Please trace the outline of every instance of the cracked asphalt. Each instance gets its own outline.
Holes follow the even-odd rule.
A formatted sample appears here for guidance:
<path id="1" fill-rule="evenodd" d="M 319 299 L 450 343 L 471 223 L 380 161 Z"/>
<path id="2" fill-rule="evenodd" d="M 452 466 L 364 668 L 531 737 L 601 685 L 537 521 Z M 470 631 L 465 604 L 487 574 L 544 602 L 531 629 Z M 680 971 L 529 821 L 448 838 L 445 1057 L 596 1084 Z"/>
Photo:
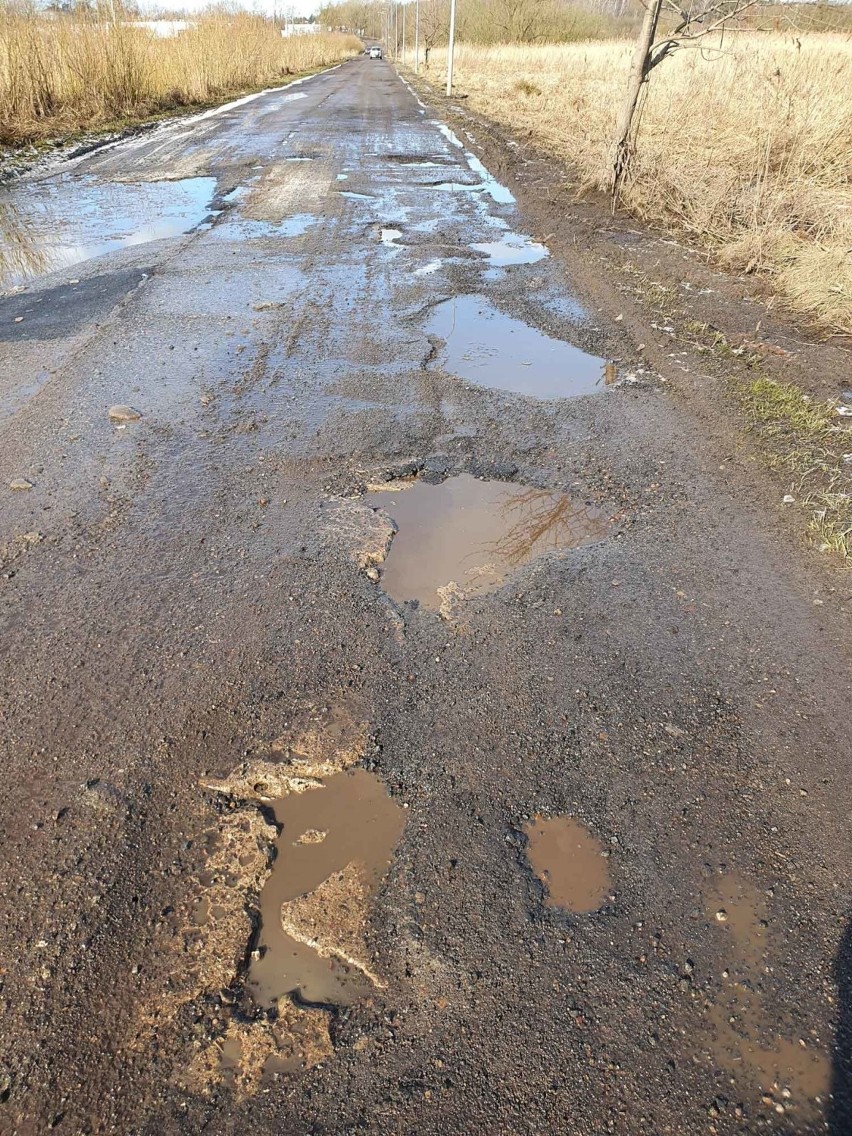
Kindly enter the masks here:
<path id="1" fill-rule="evenodd" d="M 357 59 L 289 88 L 174 123 L 21 177 L 6 192 L 18 275 L 0 298 L 0 729 L 5 783 L 0 805 L 0 1130 L 4 1133 L 438 1133 L 799 1134 L 852 1132 L 849 621 L 823 570 L 791 542 L 753 495 L 730 428 L 670 391 L 614 316 L 587 304 L 568 256 L 541 255 L 548 234 L 476 158 L 476 139 L 449 132 L 386 63 Z M 362 913 L 376 989 L 352 1005 L 254 1004 L 246 981 L 276 829 L 251 777 L 283 768 L 307 722 L 325 761 L 351 726 L 350 758 L 378 777 L 407 818 L 387 871 Z M 432 483 L 463 473 L 566 494 L 610 519 L 605 538 L 526 563 L 500 589 L 462 599 L 449 618 L 384 594 L 380 574 L 391 528 L 357 498 L 372 488 L 417 476 Z M 526 857 L 526 831 L 534 817 L 573 816 L 606 848 L 611 892 L 596 912 L 575 915 L 551 903 Z M 116 425 L 107 412 L 120 403 L 142 416 Z"/>

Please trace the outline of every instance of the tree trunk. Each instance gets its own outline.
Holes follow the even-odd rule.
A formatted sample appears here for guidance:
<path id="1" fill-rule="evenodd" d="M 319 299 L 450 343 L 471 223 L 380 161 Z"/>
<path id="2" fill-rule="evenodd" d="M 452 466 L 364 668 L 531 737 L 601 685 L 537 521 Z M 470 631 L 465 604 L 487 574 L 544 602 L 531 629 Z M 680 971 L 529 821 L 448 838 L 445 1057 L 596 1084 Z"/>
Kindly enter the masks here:
<path id="1" fill-rule="evenodd" d="M 629 161 L 631 129 L 642 85 L 646 77 L 650 51 L 653 45 L 663 0 L 648 0 L 648 5 L 634 53 L 629 79 L 627 94 L 618 121 L 603 180 L 604 184 L 614 196 Z"/>

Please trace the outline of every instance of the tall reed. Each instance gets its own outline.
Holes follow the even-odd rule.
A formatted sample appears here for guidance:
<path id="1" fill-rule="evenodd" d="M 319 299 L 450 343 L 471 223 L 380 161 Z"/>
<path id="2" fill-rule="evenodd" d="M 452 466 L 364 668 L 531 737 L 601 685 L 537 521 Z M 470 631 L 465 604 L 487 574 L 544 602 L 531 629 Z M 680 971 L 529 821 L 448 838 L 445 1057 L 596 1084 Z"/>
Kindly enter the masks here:
<path id="1" fill-rule="evenodd" d="M 31 7 L 7 4 L 0 8 L 0 144 L 14 144 L 95 128 L 121 120 L 141 118 L 173 107 L 202 105 L 233 93 L 282 81 L 287 75 L 319 69 L 357 52 L 361 44 L 353 37 L 324 33 L 283 38 L 269 20 L 245 13 L 209 12 L 174 37 L 160 39 L 144 26 L 135 25 L 119 5 L 52 15 Z"/>
<path id="2" fill-rule="evenodd" d="M 644 100 L 631 174 L 624 188 L 624 204 L 642 218 L 686 234 L 740 271 L 766 273 L 789 305 L 830 329 L 852 333 L 852 39 L 842 34 L 775 34 L 739 33 L 698 50 L 685 50 L 653 71 Z M 601 168 L 625 85 L 632 45 L 627 40 L 556 46 L 460 47 L 455 72 L 460 90 L 478 110 L 536 140 L 540 145 L 568 161 L 579 183 L 595 177 Z M 435 51 L 428 74 L 438 82 L 445 57 Z"/>

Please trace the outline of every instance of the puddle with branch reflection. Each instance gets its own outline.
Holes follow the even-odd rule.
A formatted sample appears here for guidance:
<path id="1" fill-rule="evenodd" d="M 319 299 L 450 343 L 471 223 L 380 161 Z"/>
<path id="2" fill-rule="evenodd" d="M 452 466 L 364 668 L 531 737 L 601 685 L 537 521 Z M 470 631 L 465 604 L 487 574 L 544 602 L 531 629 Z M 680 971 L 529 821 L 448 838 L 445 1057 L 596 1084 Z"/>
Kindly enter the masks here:
<path id="1" fill-rule="evenodd" d="M 483 481 L 463 473 L 436 485 L 416 480 L 403 490 L 374 490 L 365 497 L 367 504 L 384 509 L 399 527 L 382 570 L 382 587 L 396 601 L 418 600 L 423 607 L 439 611 L 449 594 L 475 595 L 498 589 L 512 572 L 546 553 L 578 547 L 605 538 L 610 524 L 596 506 L 577 502 L 565 494 L 496 481 Z"/>

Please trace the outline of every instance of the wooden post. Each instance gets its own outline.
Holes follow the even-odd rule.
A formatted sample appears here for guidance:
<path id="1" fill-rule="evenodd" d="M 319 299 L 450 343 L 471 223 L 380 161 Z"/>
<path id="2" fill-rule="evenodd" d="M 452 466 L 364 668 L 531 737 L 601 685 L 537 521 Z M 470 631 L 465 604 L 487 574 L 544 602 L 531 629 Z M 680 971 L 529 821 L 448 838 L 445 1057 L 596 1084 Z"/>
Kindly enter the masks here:
<path id="1" fill-rule="evenodd" d="M 454 57 L 455 37 L 456 0 L 451 0 L 448 52 L 446 93 L 449 98 L 452 94 L 453 72 Z M 662 0 L 658 1 L 662 4 Z"/>

